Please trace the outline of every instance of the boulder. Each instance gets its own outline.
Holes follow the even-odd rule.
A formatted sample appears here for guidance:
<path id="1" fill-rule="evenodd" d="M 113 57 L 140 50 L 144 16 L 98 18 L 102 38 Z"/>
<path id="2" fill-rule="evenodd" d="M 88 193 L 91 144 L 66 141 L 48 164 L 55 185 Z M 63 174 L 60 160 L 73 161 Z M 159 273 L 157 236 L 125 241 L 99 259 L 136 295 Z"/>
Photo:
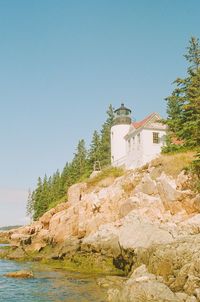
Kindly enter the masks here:
<path id="1" fill-rule="evenodd" d="M 136 202 L 139 201 L 135 199 L 137 198 L 130 198 L 126 200 L 121 206 L 119 210 L 119 218 L 123 218 L 124 217 L 128 214 L 134 209 L 135 209 L 136 205 Z"/>
<path id="2" fill-rule="evenodd" d="M 74 204 L 78 203 L 82 198 L 85 191 L 87 187 L 87 184 L 85 183 L 77 183 L 79 184 L 75 184 L 71 186 L 68 190 L 68 201 L 71 205 Z"/>
<path id="3" fill-rule="evenodd" d="M 127 218 L 127 224 L 125 220 L 121 227 L 119 233 L 119 243 L 121 247 L 125 250 L 129 249 L 144 248 L 148 248 L 155 244 L 164 244 L 172 242 L 174 239 L 170 232 L 164 229 L 163 229 L 158 225 L 144 221 L 136 217 L 129 216 L 129 221 Z"/>
<path id="4" fill-rule="evenodd" d="M 102 254 L 106 254 L 108 256 L 118 257 L 121 253 L 121 250 L 119 244 L 118 233 L 118 229 L 112 224 L 106 224 L 108 225 L 101 226 L 98 231 L 89 235 L 82 240 L 81 248 L 83 251 L 90 252 L 94 252 L 94 251 Z"/>
<path id="5" fill-rule="evenodd" d="M 52 217 L 55 213 L 56 212 L 54 208 L 52 208 L 52 209 L 45 213 L 39 220 L 39 221 L 43 226 L 44 228 L 48 229 L 49 223 Z"/>
<path id="6" fill-rule="evenodd" d="M 197 215 L 190 216 L 189 218 L 187 217 L 182 221 L 178 224 L 179 229 L 185 233 L 185 234 L 190 235 L 199 234 L 200 232 L 200 214 L 195 214 Z"/>
<path id="7" fill-rule="evenodd" d="M 108 301 L 113 302 L 149 302 L 179 302 L 184 301 L 178 297 L 162 282 L 162 278 L 157 277 L 153 274 L 149 274 L 145 266 L 139 267 L 123 285 L 123 288 L 120 290 L 114 289 L 114 292 L 112 289 L 108 291 Z"/>
<path id="8" fill-rule="evenodd" d="M 149 255 L 148 264 L 148 268 L 151 273 L 164 277 L 165 284 L 169 286 L 171 290 L 175 291 L 184 292 L 188 295 L 192 296 L 196 294 L 197 289 L 200 288 L 200 248 L 200 235 L 187 236 L 177 240 L 172 243 L 158 246 L 153 249 Z"/>
<path id="9" fill-rule="evenodd" d="M 40 252 L 46 245 L 47 247 L 47 243 L 46 243 L 39 241 L 32 241 L 34 242 L 30 245 L 32 246 L 27 247 L 25 250 L 28 252 Z"/>
<path id="10" fill-rule="evenodd" d="M 31 237 L 30 235 L 26 235 L 22 233 L 14 233 L 12 234 L 10 240 L 11 238 L 12 245 L 20 246 L 21 245 L 26 245 L 31 244 Z"/>
<path id="11" fill-rule="evenodd" d="M 196 211 L 200 212 L 200 194 L 199 194 L 195 197 L 194 197 L 193 201 L 193 205 Z"/>
<path id="12" fill-rule="evenodd" d="M 142 192 L 149 195 L 154 195 L 158 194 L 158 190 L 156 185 L 156 181 L 152 180 L 152 179 L 149 174 L 145 174 L 140 183 L 135 189 L 134 192 Z"/>
<path id="13" fill-rule="evenodd" d="M 33 273 L 30 271 L 18 271 L 14 272 L 10 272 L 5 274 L 4 276 L 11 278 L 33 278 Z"/>
<path id="14" fill-rule="evenodd" d="M 176 190 L 176 183 L 174 179 L 172 177 L 168 176 L 164 173 L 162 173 L 160 177 L 157 180 L 157 184 L 158 192 L 164 205 L 166 209 L 166 210 L 170 210 L 170 211 L 173 215 L 182 210 L 182 206 L 180 201 L 182 195 L 180 191 Z"/>
<path id="15" fill-rule="evenodd" d="M 190 177 L 186 172 L 184 169 L 177 177 L 176 182 L 176 186 L 178 187 L 175 187 L 179 190 L 187 190 L 190 186 L 190 181 L 191 181 Z"/>
<path id="16" fill-rule="evenodd" d="M 8 254 L 8 259 L 13 260 L 20 260 L 24 258 L 25 256 L 26 258 L 26 254 L 24 249 L 20 247 L 12 251 Z"/>
<path id="17" fill-rule="evenodd" d="M 79 241 L 76 237 L 73 237 L 66 239 L 62 245 L 61 246 L 59 250 L 59 255 L 58 253 L 59 259 L 63 259 L 62 258 L 67 256 L 67 257 L 74 254 L 78 251 L 80 250 L 81 243 L 80 240 Z"/>

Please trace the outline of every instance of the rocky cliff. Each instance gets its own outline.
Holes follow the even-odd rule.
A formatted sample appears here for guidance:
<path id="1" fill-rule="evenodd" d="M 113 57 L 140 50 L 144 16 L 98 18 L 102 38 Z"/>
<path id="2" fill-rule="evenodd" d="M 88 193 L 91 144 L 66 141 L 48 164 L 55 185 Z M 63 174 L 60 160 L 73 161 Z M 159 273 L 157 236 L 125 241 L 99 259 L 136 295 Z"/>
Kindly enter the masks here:
<path id="1" fill-rule="evenodd" d="M 68 202 L 59 205 L 46 213 L 36 222 L 8 233 L 14 249 L 9 254 L 9 258 L 19 258 L 31 253 L 40 257 L 48 247 L 52 247 L 51 253 L 47 256 L 53 259 L 76 259 L 76 255 L 80 254 L 84 257 L 93 255 L 97 258 L 103 259 L 105 269 L 107 264 L 104 260 L 111 259 L 115 267 L 123 272 L 129 278 L 109 279 L 99 282 L 103 286 L 108 286 L 108 301 L 120 302 L 135 301 L 181 301 L 200 301 L 200 195 L 190 190 L 190 178 L 183 170 L 175 179 L 164 173 L 155 173 L 156 168 L 152 163 L 142 169 L 127 172 L 122 176 L 115 179 L 109 177 L 91 187 L 87 182 L 74 185 L 68 190 Z"/>

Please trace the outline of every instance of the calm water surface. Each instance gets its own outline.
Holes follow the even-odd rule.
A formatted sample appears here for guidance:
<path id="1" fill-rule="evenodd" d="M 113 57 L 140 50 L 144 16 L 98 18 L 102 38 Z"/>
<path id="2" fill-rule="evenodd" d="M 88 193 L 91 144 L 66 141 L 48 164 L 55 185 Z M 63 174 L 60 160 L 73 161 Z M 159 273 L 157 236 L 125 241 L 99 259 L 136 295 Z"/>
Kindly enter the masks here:
<path id="1" fill-rule="evenodd" d="M 62 270 L 55 270 L 48 268 L 48 266 L 37 263 L 20 263 L 12 261 L 0 260 L 0 301 L 13 302 L 15 301 L 20 302 L 39 302 L 54 301 L 58 302 L 62 301 L 71 302 L 105 302 L 105 293 L 96 285 L 96 281 L 94 277 L 89 277 L 76 273 L 67 272 Z M 5 273 L 24 269 L 33 271 L 35 278 L 31 279 L 22 279 L 8 278 L 3 276 Z"/>

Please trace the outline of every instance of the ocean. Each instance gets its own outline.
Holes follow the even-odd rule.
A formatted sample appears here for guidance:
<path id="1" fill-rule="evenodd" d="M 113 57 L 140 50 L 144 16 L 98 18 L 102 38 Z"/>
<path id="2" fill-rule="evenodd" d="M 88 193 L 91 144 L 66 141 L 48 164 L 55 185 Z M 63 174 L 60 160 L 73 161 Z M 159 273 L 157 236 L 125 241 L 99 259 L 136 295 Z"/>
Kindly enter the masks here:
<path id="1" fill-rule="evenodd" d="M 22 262 L 18 262 L 7 260 L 0 260 L 0 301 L 9 302 L 42 302 L 53 301 L 58 302 L 62 301 L 71 302 L 105 302 L 105 292 L 96 285 L 96 276 L 87 276 L 79 273 L 69 272 L 59 269 L 54 269 L 50 268 L 46 265 L 38 263 Z M 20 270 L 31 270 L 35 277 L 31 279 L 18 279 L 5 277 L 4 274 L 10 272 L 17 271 Z"/>

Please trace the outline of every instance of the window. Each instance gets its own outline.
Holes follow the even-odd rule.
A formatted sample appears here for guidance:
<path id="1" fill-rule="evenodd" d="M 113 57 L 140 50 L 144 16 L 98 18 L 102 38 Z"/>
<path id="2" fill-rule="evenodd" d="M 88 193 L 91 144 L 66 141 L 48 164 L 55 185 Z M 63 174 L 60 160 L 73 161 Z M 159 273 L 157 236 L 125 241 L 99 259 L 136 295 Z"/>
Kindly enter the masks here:
<path id="1" fill-rule="evenodd" d="M 157 132 L 153 132 L 153 142 L 154 144 L 158 144 L 159 142 L 159 133 Z"/>
<path id="2" fill-rule="evenodd" d="M 137 136 L 138 145 L 139 144 L 140 144 L 141 141 L 140 136 L 140 132 Z"/>

